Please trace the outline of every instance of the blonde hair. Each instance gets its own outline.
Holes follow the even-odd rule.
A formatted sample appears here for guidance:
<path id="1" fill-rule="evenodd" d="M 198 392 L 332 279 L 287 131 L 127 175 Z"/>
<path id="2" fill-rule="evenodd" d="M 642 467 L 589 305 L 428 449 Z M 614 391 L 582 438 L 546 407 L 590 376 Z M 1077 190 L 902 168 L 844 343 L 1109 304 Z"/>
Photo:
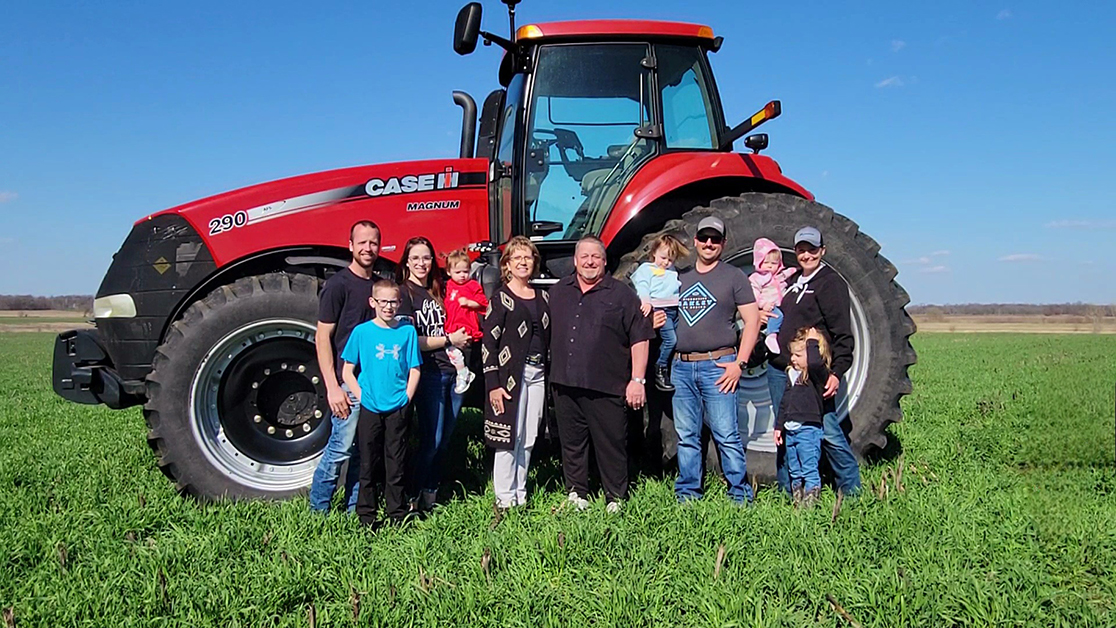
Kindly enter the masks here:
<path id="1" fill-rule="evenodd" d="M 668 258 L 673 261 L 689 256 L 689 250 L 681 240 L 674 236 L 669 234 L 662 234 L 654 239 L 651 243 L 648 254 L 649 261 L 654 261 L 655 253 L 662 247 L 667 247 L 668 251 Z"/>
<path id="2" fill-rule="evenodd" d="M 448 253 L 446 256 L 446 271 L 451 271 L 455 264 L 462 262 L 466 263 L 468 266 L 471 262 L 468 252 L 464 249 L 458 249 Z"/>
<path id="3" fill-rule="evenodd" d="M 511 278 L 510 266 L 512 254 L 516 251 L 521 250 L 526 250 L 531 253 L 533 260 L 532 274 L 538 273 L 541 261 L 540 255 L 534 243 L 528 238 L 524 236 L 515 236 L 506 244 L 500 259 L 500 269 L 502 282 L 506 284 L 510 282 Z"/>
<path id="4" fill-rule="evenodd" d="M 795 352 L 797 347 L 805 347 L 808 335 L 811 330 L 817 331 L 819 348 L 819 352 L 827 369 L 831 367 L 831 357 L 830 348 L 825 336 L 821 331 L 811 327 L 811 328 L 800 328 L 788 345 L 788 349 L 791 353 Z M 809 383 L 807 368 L 800 373 L 800 383 Z M 789 374 L 793 367 L 788 365 L 787 372 Z"/>

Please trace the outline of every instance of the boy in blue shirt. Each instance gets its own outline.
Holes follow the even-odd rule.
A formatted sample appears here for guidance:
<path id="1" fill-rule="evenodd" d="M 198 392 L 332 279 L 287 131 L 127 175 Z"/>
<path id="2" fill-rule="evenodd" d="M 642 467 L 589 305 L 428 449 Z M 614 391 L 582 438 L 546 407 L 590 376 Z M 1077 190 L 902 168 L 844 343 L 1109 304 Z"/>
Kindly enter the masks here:
<path id="1" fill-rule="evenodd" d="M 360 479 L 356 511 L 361 523 L 373 528 L 377 527 L 378 491 L 375 473 L 382 466 L 384 473 L 385 513 L 389 521 L 400 522 L 408 512 L 404 492 L 404 474 L 408 427 L 405 409 L 413 398 L 418 384 L 421 360 L 416 329 L 411 325 L 399 322 L 394 318 L 400 302 L 400 287 L 391 280 L 379 280 L 373 286 L 370 304 L 375 312 L 375 318 L 354 328 L 341 356 L 345 363 L 342 371 L 343 381 L 355 395 L 361 407 L 357 427 L 357 439 L 360 456 Z"/>

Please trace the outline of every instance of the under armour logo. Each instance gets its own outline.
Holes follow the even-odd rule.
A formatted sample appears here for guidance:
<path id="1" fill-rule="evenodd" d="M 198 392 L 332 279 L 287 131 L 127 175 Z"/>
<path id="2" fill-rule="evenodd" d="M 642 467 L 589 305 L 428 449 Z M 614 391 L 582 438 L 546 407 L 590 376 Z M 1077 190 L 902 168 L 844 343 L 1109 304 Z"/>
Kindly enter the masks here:
<path id="1" fill-rule="evenodd" d="M 394 359 L 398 360 L 401 347 L 396 343 L 391 350 L 386 349 L 382 343 L 376 346 L 377 352 L 377 358 L 381 360 L 385 358 L 386 355 L 390 353 Z"/>

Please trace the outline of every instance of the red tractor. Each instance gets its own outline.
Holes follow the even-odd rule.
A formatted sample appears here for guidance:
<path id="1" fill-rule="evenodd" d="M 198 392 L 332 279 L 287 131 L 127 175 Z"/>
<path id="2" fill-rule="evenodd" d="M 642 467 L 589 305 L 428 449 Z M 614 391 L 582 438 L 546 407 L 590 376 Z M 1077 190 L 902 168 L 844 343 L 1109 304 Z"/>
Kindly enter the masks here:
<path id="1" fill-rule="evenodd" d="M 95 294 L 95 330 L 68 331 L 55 340 L 54 391 L 68 400 L 120 408 L 143 404 L 149 440 L 161 467 L 182 492 L 205 498 L 288 497 L 307 487 L 330 428 L 326 396 L 314 354 L 318 287 L 350 260 L 345 234 L 357 219 L 374 219 L 382 228 L 382 256 L 396 261 L 405 240 L 414 235 L 427 235 L 441 252 L 468 246 L 488 251 L 515 235 L 529 235 L 543 254 L 541 287 L 571 272 L 574 241 L 595 234 L 607 244 L 610 268 L 624 278 L 645 256 L 649 239 L 666 230 L 690 242 L 700 218 L 715 212 L 727 225 L 726 259 L 750 272 L 752 243 L 760 235 L 775 240 L 792 263 L 793 233 L 803 225 L 817 225 L 826 236 L 827 260 L 850 284 L 856 352 L 844 411 L 854 413 L 853 445 L 858 453 L 884 444 L 886 425 L 900 419 L 899 398 L 911 390 L 906 368 L 915 361 L 906 293 L 894 282 L 895 267 L 878 254 L 879 245 L 784 174 L 776 161 L 759 153 L 769 145 L 767 135 L 747 133 L 781 113 L 777 100 L 734 128 L 727 125 L 708 57 L 723 45 L 710 27 L 683 23 L 628 20 L 556 22 L 514 27 L 514 0 L 507 0 L 512 26 L 510 40 L 480 30 L 481 4 L 465 5 L 457 19 L 453 47 L 460 55 L 472 52 L 479 38 L 504 48 L 497 89 L 485 98 L 478 121 L 474 99 L 459 91 L 453 98 L 465 110 L 460 157 L 353 167 L 255 185 L 158 212 L 136 222 Z M 746 433 L 752 469 L 771 466 L 769 425 L 757 423 Z M 750 153 L 733 153 L 733 143 L 742 138 Z"/>

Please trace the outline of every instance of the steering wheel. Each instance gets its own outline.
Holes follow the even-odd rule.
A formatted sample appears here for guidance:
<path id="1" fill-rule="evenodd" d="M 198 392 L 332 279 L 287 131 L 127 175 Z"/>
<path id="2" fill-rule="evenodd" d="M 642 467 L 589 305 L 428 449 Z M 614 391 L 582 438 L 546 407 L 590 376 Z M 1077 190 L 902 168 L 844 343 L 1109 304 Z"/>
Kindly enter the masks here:
<path id="1" fill-rule="evenodd" d="M 545 134 L 554 135 L 554 140 L 535 140 L 541 142 L 548 150 L 550 146 L 556 146 L 559 150 L 559 161 L 564 165 L 576 160 L 568 158 L 567 151 L 572 150 L 575 154 L 578 160 L 585 160 L 584 149 L 577 135 L 573 131 L 557 128 L 559 129 L 537 129 L 533 131 L 533 135 Z"/>

